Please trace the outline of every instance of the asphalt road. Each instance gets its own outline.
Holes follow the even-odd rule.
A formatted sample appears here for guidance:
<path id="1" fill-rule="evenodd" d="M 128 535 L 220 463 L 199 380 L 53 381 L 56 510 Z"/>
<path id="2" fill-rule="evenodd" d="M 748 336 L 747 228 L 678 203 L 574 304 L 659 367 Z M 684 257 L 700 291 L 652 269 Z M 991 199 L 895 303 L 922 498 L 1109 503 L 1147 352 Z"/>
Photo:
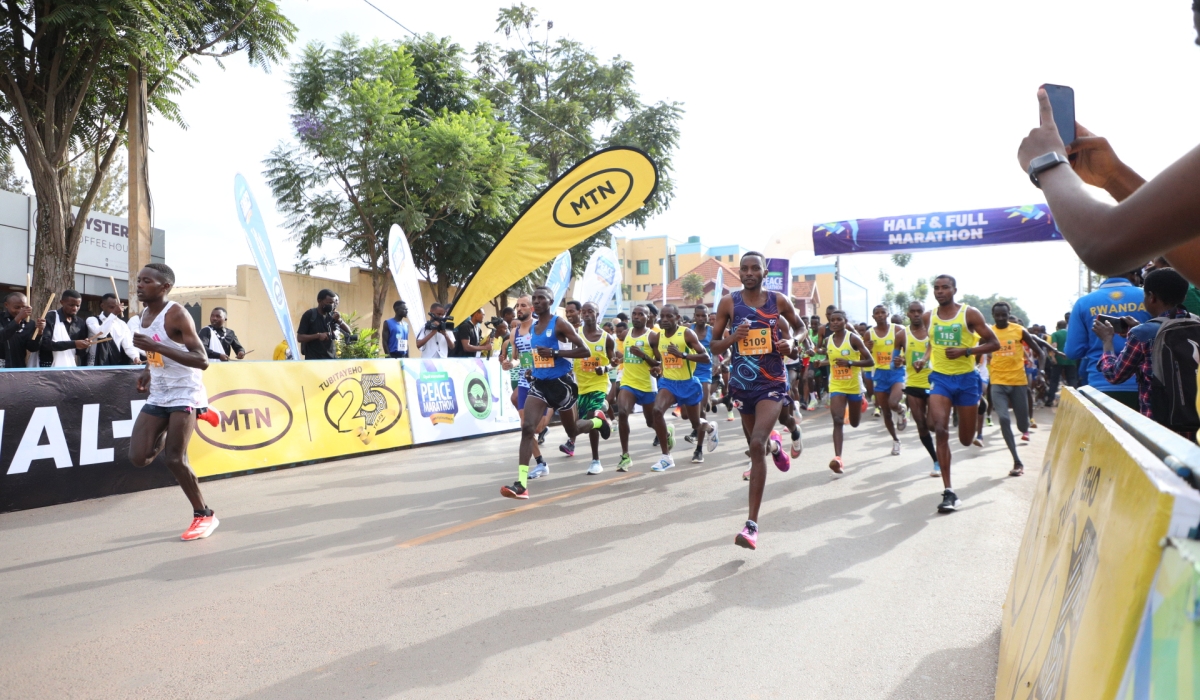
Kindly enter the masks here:
<path id="1" fill-rule="evenodd" d="M 721 411 L 722 446 L 701 465 L 689 464 L 686 442 L 676 448 L 677 468 L 665 474 L 648 473 L 655 452 L 645 426 L 634 428 L 635 472 L 616 474 L 616 439 L 602 445 L 606 473 L 588 477 L 588 456 L 551 458 L 551 477 L 533 482 L 528 503 L 501 499 L 497 488 L 515 477 L 517 435 L 511 434 L 205 483 L 204 494 L 223 522 L 211 538 L 186 544 L 177 539 L 191 515 L 181 491 L 169 488 L 0 516 L 0 696 L 11 698 L 351 698 L 503 697 L 874 698 L 993 698 L 1002 606 L 1049 431 L 1050 410 L 1038 410 L 1041 428 L 1023 450 L 1027 476 L 1008 479 L 1009 459 L 996 427 L 986 429 L 986 448 L 955 448 L 956 485 L 964 507 L 950 516 L 935 514 L 941 493 L 913 427 L 902 435 L 905 453 L 895 458 L 879 418 L 847 432 L 847 476 L 831 480 L 830 420 L 826 411 L 805 415 L 805 453 L 787 474 L 769 473 L 757 552 L 733 545 L 746 512 L 745 445 Z"/>

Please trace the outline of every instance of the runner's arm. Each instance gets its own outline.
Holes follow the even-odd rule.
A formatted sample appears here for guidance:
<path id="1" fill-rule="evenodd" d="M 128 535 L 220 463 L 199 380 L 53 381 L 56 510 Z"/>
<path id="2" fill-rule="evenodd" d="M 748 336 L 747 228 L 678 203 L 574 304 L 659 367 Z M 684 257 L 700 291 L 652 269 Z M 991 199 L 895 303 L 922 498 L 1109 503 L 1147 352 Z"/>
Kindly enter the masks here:
<path id="1" fill-rule="evenodd" d="M 556 317 L 556 329 L 558 338 L 563 341 L 572 343 L 572 348 L 568 350 L 557 350 L 558 357 L 573 359 L 577 358 L 582 359 L 590 356 L 590 351 L 587 347 L 585 342 L 580 338 L 571 324 L 561 317 Z"/>
<path id="2" fill-rule="evenodd" d="M 711 359 L 696 335 L 691 329 L 685 329 L 685 341 L 690 349 L 694 350 L 694 354 L 684 354 L 684 358 L 696 364 L 702 364 L 711 363 Z"/>
<path id="3" fill-rule="evenodd" d="M 992 353 L 1000 349 L 1000 344 L 994 333 L 983 317 L 980 311 L 972 307 L 968 307 L 965 317 L 969 330 L 979 336 L 981 342 L 973 348 L 968 348 L 964 354 L 979 356 Z"/>
<path id="4" fill-rule="evenodd" d="M 923 325 L 927 329 L 927 341 L 924 355 L 918 360 L 914 362 L 914 370 L 921 371 L 925 368 L 930 366 L 931 356 L 933 345 L 933 330 L 930 324 L 932 315 L 932 311 L 927 311 L 922 315 Z"/>
<path id="5" fill-rule="evenodd" d="M 1022 341 L 1033 351 L 1037 353 L 1039 361 L 1045 359 L 1046 353 L 1042 346 L 1047 344 L 1041 339 L 1032 335 L 1026 329 L 1022 329 Z"/>
<path id="6" fill-rule="evenodd" d="M 875 363 L 874 360 L 861 337 L 856 334 L 852 334 L 847 331 L 850 343 L 853 348 L 859 351 L 861 359 L 853 361 L 849 361 L 849 366 L 866 367 L 873 367 Z M 866 354 L 865 358 L 861 357 Z"/>
<path id="7" fill-rule="evenodd" d="M 896 330 L 895 339 L 895 346 L 898 353 L 893 358 L 893 368 L 903 368 L 905 364 L 904 360 L 907 342 L 907 334 L 903 327 L 898 326 Z"/>
<path id="8" fill-rule="evenodd" d="M 723 355 L 736 341 L 736 329 L 731 333 L 727 334 L 732 316 L 733 306 L 732 297 L 727 296 L 722 298 L 717 307 L 716 319 L 713 325 L 713 339 L 710 347 L 715 354 Z"/>

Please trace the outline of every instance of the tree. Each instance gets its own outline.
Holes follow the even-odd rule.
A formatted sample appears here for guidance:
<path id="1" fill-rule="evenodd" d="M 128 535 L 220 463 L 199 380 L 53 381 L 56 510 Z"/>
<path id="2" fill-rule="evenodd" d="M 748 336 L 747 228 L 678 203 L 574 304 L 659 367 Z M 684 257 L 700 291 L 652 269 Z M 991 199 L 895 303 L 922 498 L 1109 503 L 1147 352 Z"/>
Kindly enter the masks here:
<path id="1" fill-rule="evenodd" d="M 126 165 L 123 156 L 116 156 L 110 166 L 108 175 L 104 177 L 90 208 L 103 213 L 118 216 L 126 215 L 128 208 L 128 182 Z M 92 152 L 79 155 L 70 168 L 70 189 L 72 206 L 80 206 L 95 178 L 98 153 Z"/>
<path id="2" fill-rule="evenodd" d="M 361 45 L 353 35 L 343 35 L 334 49 L 313 41 L 291 70 L 294 144 L 280 144 L 265 162 L 266 174 L 288 227 L 296 234 L 304 268 L 315 264 L 308 256 L 329 239 L 340 244 L 339 258 L 365 266 L 373 280 L 373 327 L 379 327 L 387 299 L 389 230 L 394 222 L 406 231 L 416 264 L 445 301 L 449 286 L 473 271 L 496 237 L 497 222 L 513 216 L 533 185 L 521 177 L 535 168 L 509 127 L 495 118 L 487 101 L 462 99 L 468 76 L 461 66 L 462 49 L 427 37 L 408 43 Z M 442 47 L 436 57 L 425 51 L 430 44 Z"/>
<path id="3" fill-rule="evenodd" d="M 6 148 L 0 143 L 0 177 L 0 190 L 21 194 L 26 194 L 26 189 L 28 182 L 17 174 L 11 148 Z"/>
<path id="4" fill-rule="evenodd" d="M 178 0 L 168 3 L 133 0 L 11 0 L 5 3 L 5 31 L 0 32 L 0 133 L 19 150 L 29 170 L 37 203 L 35 222 L 37 234 L 33 275 L 35 308 L 52 293 L 73 285 L 74 265 L 86 219 L 111 164 L 126 136 L 129 74 L 132 67 L 146 77 L 148 112 L 183 124 L 175 97 L 195 81 L 195 74 L 185 62 L 199 56 L 223 57 L 244 51 L 251 63 L 265 67 L 282 56 L 296 29 L 279 12 L 273 0 Z M 93 180 L 80 200 L 79 216 L 72 217 L 68 162 L 70 154 L 94 150 L 99 154 Z"/>
<path id="5" fill-rule="evenodd" d="M 507 48 L 487 42 L 478 44 L 474 53 L 484 93 L 529 145 L 529 153 L 544 164 L 546 181 L 552 180 L 601 146 L 635 146 L 648 153 L 658 166 L 659 182 L 654 199 L 625 221 L 641 227 L 654 215 L 668 208 L 674 192 L 672 157 L 678 145 L 682 106 L 676 102 L 642 103 L 634 83 L 634 65 L 618 56 L 605 64 L 580 43 L 564 38 L 552 39 L 553 22 L 546 22 L 542 40 L 534 35 L 541 26 L 536 9 L 520 3 L 501 10 L 497 19 L 497 33 L 502 32 L 510 43 Z M 597 246 L 610 244 L 609 232 L 605 229 L 570 249 L 576 273 L 582 272 L 590 254 Z M 540 282 L 546 271 L 533 273 Z"/>
<path id="6" fill-rule="evenodd" d="M 1007 302 L 1010 307 L 1010 316 L 1014 319 L 1019 319 L 1026 324 L 1032 323 L 1029 316 L 1017 303 L 1014 298 L 1001 296 L 995 293 L 988 297 L 982 298 L 975 295 L 965 294 L 961 296 L 961 303 L 970 305 L 978 309 L 989 324 L 995 323 L 992 313 L 992 306 L 999 302 Z"/>
<path id="7" fill-rule="evenodd" d="M 690 272 L 680 279 L 685 304 L 690 301 L 698 303 L 703 299 L 705 282 L 702 276 L 694 272 Z"/>

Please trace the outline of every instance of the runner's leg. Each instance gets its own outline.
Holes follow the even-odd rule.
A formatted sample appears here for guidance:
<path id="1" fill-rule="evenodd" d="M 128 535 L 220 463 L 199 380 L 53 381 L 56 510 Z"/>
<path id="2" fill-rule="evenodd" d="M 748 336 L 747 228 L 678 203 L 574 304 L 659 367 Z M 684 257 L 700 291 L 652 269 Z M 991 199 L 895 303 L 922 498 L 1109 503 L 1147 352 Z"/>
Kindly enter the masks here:
<path id="1" fill-rule="evenodd" d="M 953 409 L 950 397 L 937 394 L 931 394 L 928 400 L 928 418 L 933 428 L 935 436 L 937 458 L 940 466 L 943 483 L 946 489 L 951 489 L 951 452 L 949 444 L 949 438 L 950 416 Z M 969 425 L 974 426 L 974 420 Z"/>
<path id="2" fill-rule="evenodd" d="M 763 400 L 758 402 L 752 415 L 743 414 L 743 426 L 750 422 L 750 434 L 749 445 L 751 456 L 751 473 L 749 493 L 749 510 L 748 519 L 758 524 L 759 511 L 765 487 L 767 445 L 767 441 L 777 422 L 782 403 L 770 400 Z"/>
<path id="3" fill-rule="evenodd" d="M 1021 464 L 1018 454 L 1009 413 L 1010 406 L 1015 408 L 1015 401 L 1024 404 L 1025 396 L 1017 396 L 1013 390 L 1019 387 L 1011 386 L 993 385 L 991 389 L 992 404 L 999 420 L 1002 436 L 1007 447 L 1010 452 L 1015 464 Z"/>
<path id="4" fill-rule="evenodd" d="M 835 456 L 840 458 L 842 453 L 843 437 L 843 425 L 847 407 L 847 397 L 844 395 L 836 394 L 831 396 L 829 406 L 833 424 L 833 433 L 832 437 Z M 854 402 L 859 403 L 861 409 L 861 402 Z"/>
<path id="5" fill-rule="evenodd" d="M 629 451 L 629 416 L 634 412 L 635 406 L 635 396 L 629 391 L 619 391 L 617 399 L 618 425 L 618 432 L 620 441 L 622 456 L 627 455 Z"/>

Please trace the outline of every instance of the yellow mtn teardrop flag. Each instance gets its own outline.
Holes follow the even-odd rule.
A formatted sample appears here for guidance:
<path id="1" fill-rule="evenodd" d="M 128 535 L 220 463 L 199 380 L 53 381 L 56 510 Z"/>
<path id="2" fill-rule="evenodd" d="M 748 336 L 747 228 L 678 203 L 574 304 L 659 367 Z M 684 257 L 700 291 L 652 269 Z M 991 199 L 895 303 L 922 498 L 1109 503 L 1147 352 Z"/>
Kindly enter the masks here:
<path id="1" fill-rule="evenodd" d="M 501 238 L 488 256 L 459 292 L 451 308 L 463 319 L 548 261 L 594 234 L 614 224 L 643 206 L 657 186 L 657 168 L 645 153 L 631 147 L 615 147 L 596 152 L 563 174 L 536 198 Z"/>

